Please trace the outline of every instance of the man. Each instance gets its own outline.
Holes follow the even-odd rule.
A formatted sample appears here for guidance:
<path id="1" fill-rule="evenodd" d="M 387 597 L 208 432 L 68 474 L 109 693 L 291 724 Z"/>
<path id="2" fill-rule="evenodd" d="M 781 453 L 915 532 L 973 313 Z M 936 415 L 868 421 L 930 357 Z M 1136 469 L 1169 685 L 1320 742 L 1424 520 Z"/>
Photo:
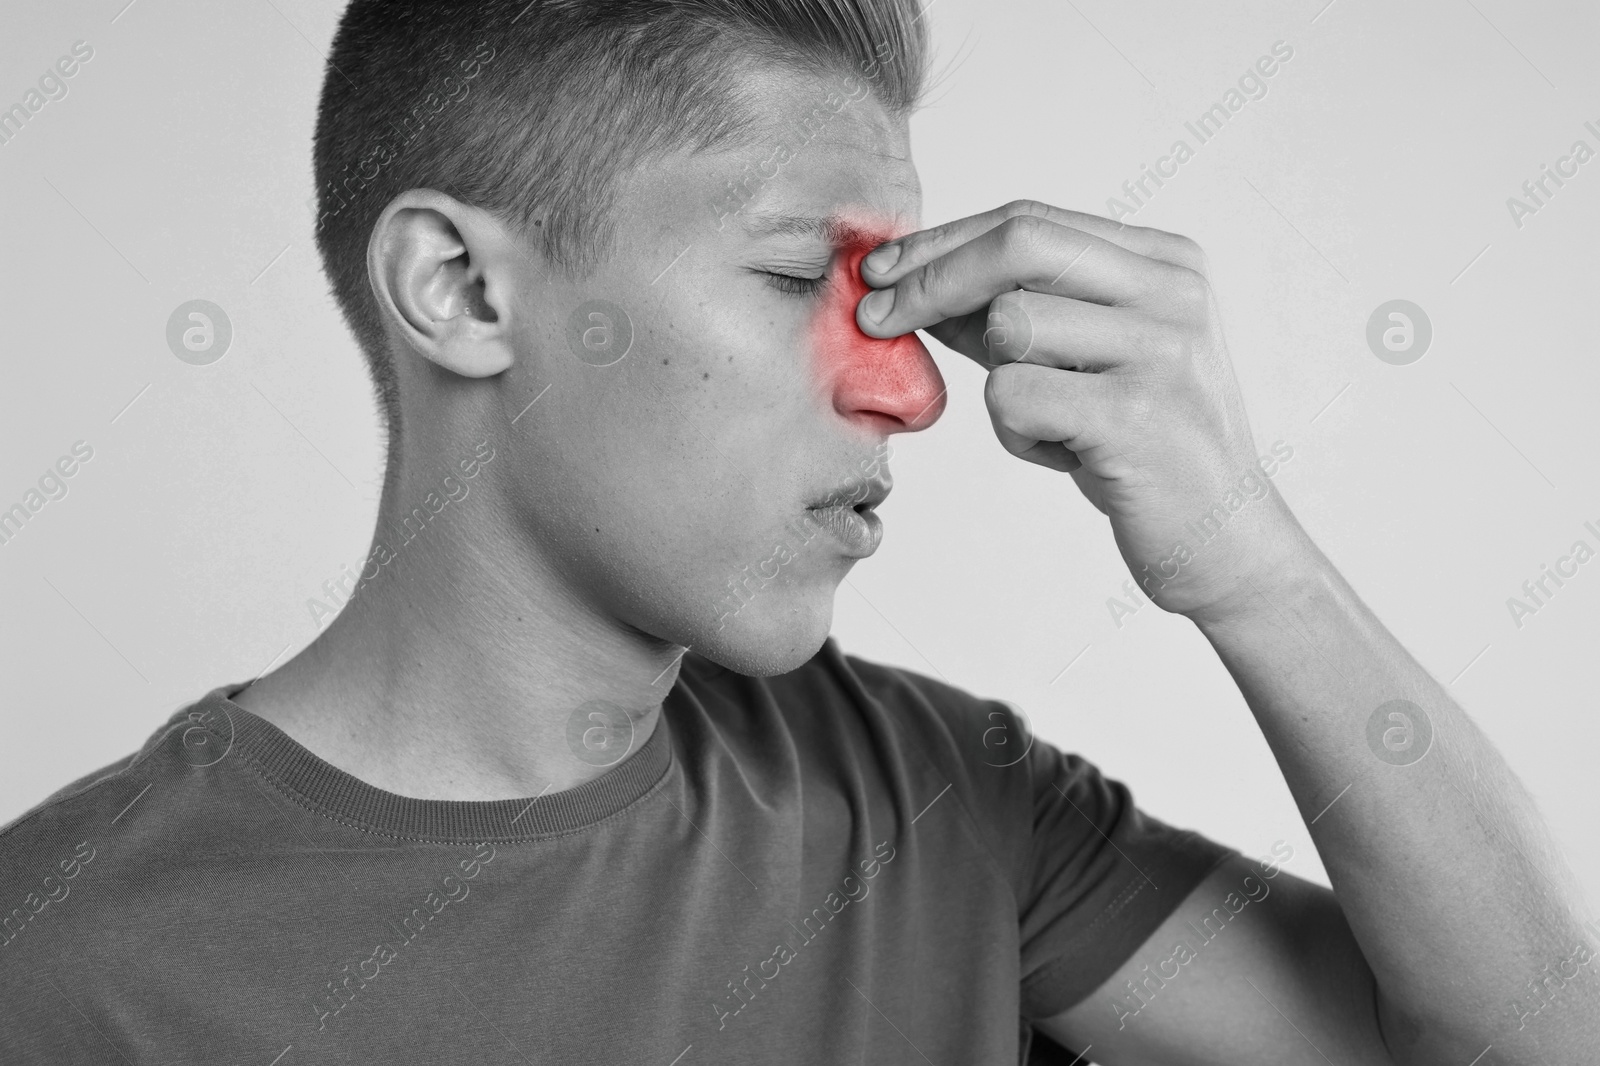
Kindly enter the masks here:
<path id="1" fill-rule="evenodd" d="M 62 790 L 0 833 L 8 917 L 0 957 L 0 1060 L 7 1062 L 925 1062 L 1554 1064 L 1595 1061 L 1600 995 L 1580 900 L 1520 786 L 1467 717 L 1368 612 L 1270 489 L 1246 506 L 1231 502 L 1259 470 L 1198 249 L 1186 239 L 1024 200 L 925 231 L 905 121 L 923 83 L 922 13 L 898 0 L 354 3 L 346 11 L 327 70 L 318 125 L 319 241 L 336 293 L 369 359 L 390 429 L 390 457 L 373 549 L 342 612 L 306 650 L 264 678 L 223 686 L 173 716 L 139 752 Z M 827 636 L 835 587 L 879 542 L 887 439 L 936 420 L 945 389 L 916 329 L 990 367 L 985 396 L 999 440 L 1014 455 L 1067 473 L 1106 516 L 1134 576 L 1159 605 L 1195 621 L 1240 685 L 1307 819 L 1335 892 L 1138 813 L 1126 789 L 1039 739 L 1009 706 L 843 654 Z M 1215 513 L 1217 534 L 1199 542 L 1187 524 Z"/>

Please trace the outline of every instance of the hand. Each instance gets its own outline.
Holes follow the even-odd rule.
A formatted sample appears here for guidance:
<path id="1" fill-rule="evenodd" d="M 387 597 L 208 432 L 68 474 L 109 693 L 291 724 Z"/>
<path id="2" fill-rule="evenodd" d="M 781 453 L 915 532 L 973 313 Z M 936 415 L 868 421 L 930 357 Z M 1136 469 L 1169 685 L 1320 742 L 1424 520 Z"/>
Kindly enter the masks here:
<path id="1" fill-rule="evenodd" d="M 1197 619 L 1218 617 L 1249 602 L 1292 567 L 1310 545 L 1260 465 L 1224 341 L 1202 250 L 1188 238 L 1030 201 L 1016 201 L 1001 208 L 886 242 L 863 261 L 862 278 L 876 289 L 858 304 L 857 323 L 870 336 L 890 337 L 921 329 L 990 370 L 984 396 L 999 442 L 1015 456 L 1071 474 L 1085 496 L 1109 517 L 1120 552 L 1143 589 L 1162 607 Z"/>

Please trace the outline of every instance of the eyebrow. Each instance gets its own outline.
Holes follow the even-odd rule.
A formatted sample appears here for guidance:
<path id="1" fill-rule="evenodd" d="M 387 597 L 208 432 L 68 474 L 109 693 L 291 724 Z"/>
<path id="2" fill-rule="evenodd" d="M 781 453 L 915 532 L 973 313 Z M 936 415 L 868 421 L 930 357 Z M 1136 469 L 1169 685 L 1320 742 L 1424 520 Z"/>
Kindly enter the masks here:
<path id="1" fill-rule="evenodd" d="M 755 237 L 819 237 L 835 247 L 874 246 L 892 238 L 886 232 L 873 229 L 866 229 L 833 216 L 825 218 L 811 216 L 770 215 L 752 217 L 745 221 L 745 229 Z"/>

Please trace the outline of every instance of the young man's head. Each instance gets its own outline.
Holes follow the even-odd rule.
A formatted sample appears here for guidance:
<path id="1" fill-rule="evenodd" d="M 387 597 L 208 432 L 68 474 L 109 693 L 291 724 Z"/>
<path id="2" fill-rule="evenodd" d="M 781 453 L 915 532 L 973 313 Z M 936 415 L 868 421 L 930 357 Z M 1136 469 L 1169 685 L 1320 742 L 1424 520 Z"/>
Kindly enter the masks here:
<path id="1" fill-rule="evenodd" d="M 539 573 L 594 616 L 697 651 L 745 673 L 767 674 L 797 667 L 819 647 L 831 623 L 833 593 L 851 564 L 876 546 L 877 516 L 862 513 L 887 490 L 887 436 L 931 425 L 945 405 L 941 376 L 915 335 L 879 342 L 855 329 L 859 258 L 877 243 L 919 226 L 920 188 L 908 147 L 907 118 L 923 88 L 926 40 L 916 0 L 490 0 L 457 3 L 354 0 L 341 21 L 323 88 L 315 145 L 319 246 L 336 295 L 370 363 L 390 437 L 385 507 L 405 514 L 481 439 L 496 450 L 464 539 L 486 566 Z"/>

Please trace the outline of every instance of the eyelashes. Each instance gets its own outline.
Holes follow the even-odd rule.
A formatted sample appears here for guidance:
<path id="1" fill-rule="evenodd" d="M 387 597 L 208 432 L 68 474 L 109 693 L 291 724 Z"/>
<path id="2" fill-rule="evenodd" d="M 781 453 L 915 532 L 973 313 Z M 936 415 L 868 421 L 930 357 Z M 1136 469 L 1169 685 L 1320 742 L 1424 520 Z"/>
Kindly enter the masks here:
<path id="1" fill-rule="evenodd" d="M 799 296 L 808 296 L 816 294 L 827 284 L 828 279 L 826 275 L 814 277 L 800 276 L 768 271 L 762 271 L 769 285 L 784 293 Z"/>

